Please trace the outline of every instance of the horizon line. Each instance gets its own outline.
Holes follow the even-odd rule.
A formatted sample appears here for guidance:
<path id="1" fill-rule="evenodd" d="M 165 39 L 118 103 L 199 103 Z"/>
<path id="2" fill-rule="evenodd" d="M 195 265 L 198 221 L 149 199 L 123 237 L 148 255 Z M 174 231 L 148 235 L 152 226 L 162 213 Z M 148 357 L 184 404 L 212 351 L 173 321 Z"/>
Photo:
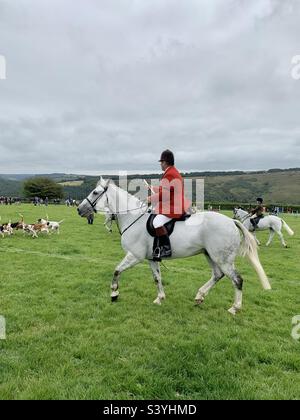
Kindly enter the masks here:
<path id="1" fill-rule="evenodd" d="M 113 170 L 92 171 L 81 171 L 83 172 L 75 171 L 77 172 L 69 171 L 63 172 L 59 171 L 39 172 L 6 172 L 0 173 L 0 176 L 7 175 L 35 175 L 56 175 L 54 174 L 63 175 L 93 176 L 110 175 L 123 175 L 123 177 L 126 173 L 129 175 L 144 175 L 159 174 L 163 171 L 159 170 L 145 170 L 145 171 L 137 169 L 135 170 Z M 274 170 L 282 171 L 295 170 L 300 169 L 300 167 L 291 167 L 287 168 L 280 168 L 258 169 L 251 169 L 247 170 L 239 169 L 231 169 L 221 170 L 223 169 L 205 170 L 194 169 L 188 170 L 184 170 L 178 169 L 182 173 L 214 173 L 225 172 L 223 173 L 239 172 L 250 173 L 276 171 Z"/>

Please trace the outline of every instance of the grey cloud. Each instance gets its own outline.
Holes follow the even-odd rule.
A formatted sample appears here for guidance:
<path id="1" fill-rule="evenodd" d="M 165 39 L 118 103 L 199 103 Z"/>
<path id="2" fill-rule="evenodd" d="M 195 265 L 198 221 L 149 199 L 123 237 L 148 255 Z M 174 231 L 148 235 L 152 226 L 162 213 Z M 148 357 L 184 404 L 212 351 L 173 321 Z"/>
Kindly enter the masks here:
<path id="1" fill-rule="evenodd" d="M 7 58 L 7 80 L 0 83 L 0 172 L 95 172 L 119 170 L 158 170 L 157 160 L 162 149 L 168 147 L 174 150 L 180 170 L 266 169 L 272 167 L 299 167 L 297 152 L 300 142 L 300 128 L 298 112 L 300 100 L 300 82 L 291 78 L 291 57 L 300 53 L 298 42 L 300 33 L 299 25 L 300 9 L 298 1 L 260 0 L 247 1 L 191 0 L 184 2 L 177 0 L 154 1 L 123 0 L 53 1 L 21 0 L 17 3 L 6 0 L 0 0 L 0 53 Z"/>

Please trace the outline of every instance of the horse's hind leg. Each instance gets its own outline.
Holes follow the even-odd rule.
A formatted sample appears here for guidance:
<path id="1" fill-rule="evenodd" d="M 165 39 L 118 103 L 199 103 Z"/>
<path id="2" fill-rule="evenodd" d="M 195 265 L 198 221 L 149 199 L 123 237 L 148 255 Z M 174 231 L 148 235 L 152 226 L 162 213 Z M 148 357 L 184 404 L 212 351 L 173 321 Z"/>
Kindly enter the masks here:
<path id="1" fill-rule="evenodd" d="M 275 232 L 271 227 L 270 229 L 270 234 L 269 239 L 266 245 L 267 246 L 269 246 L 271 244 L 275 234 Z"/>
<path id="2" fill-rule="evenodd" d="M 158 295 L 156 299 L 155 299 L 153 303 L 160 305 L 161 305 L 161 301 L 165 299 L 165 294 L 164 289 L 162 283 L 161 272 L 159 263 L 155 261 L 150 260 L 149 262 L 153 275 L 154 280 L 157 285 L 158 291 Z"/>
<path id="3" fill-rule="evenodd" d="M 278 229 L 277 233 L 279 236 L 283 247 L 287 248 L 287 245 L 284 239 L 284 237 L 280 229 L 279 231 Z"/>
<path id="4" fill-rule="evenodd" d="M 114 275 L 111 286 L 112 291 L 111 296 L 112 301 L 114 301 L 118 299 L 119 293 L 118 289 L 119 287 L 119 281 L 121 273 L 138 264 L 140 261 L 129 252 L 128 252 L 125 257 L 122 261 L 116 268 L 114 272 Z"/>
<path id="5" fill-rule="evenodd" d="M 223 266 L 222 265 L 222 269 L 226 275 L 227 276 L 231 279 L 234 287 L 235 293 L 235 298 L 233 306 L 227 311 L 233 315 L 236 315 L 242 308 L 242 295 L 243 283 L 243 279 L 240 274 L 236 271 L 233 264 L 227 264 Z"/>
<path id="6" fill-rule="evenodd" d="M 213 287 L 215 286 L 218 281 L 224 277 L 224 274 L 218 265 L 212 260 L 208 254 L 206 254 L 206 257 L 212 269 L 212 276 L 210 280 L 199 289 L 197 294 L 195 298 L 195 302 L 199 305 L 203 303 L 205 298 Z"/>

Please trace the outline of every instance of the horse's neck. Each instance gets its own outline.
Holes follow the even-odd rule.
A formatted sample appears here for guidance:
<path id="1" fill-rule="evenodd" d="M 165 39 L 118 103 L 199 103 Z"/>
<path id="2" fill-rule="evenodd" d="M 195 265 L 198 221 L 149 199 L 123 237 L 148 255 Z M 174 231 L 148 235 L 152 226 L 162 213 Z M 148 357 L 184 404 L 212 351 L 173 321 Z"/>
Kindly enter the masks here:
<path id="1" fill-rule="evenodd" d="M 251 222 L 250 218 L 246 218 L 245 220 L 245 217 L 243 222 L 244 226 L 248 229 L 251 228 L 252 225 Z"/>
<path id="2" fill-rule="evenodd" d="M 108 190 L 107 194 L 108 194 L 109 201 L 108 199 L 110 211 L 117 216 L 118 222 L 121 228 L 126 227 L 131 221 L 135 219 L 141 215 L 141 211 L 140 209 L 141 205 L 141 201 L 124 190 L 120 188 L 113 184 Z"/>
<path id="3" fill-rule="evenodd" d="M 249 216 L 249 213 L 243 210 L 240 210 L 240 216 L 242 219 L 246 217 L 248 214 Z"/>

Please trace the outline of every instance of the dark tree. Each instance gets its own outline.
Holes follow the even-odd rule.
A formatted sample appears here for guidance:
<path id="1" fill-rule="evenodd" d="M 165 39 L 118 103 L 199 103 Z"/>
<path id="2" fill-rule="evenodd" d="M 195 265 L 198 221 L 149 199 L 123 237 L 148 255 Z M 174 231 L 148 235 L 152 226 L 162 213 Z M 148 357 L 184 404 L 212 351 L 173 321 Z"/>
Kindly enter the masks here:
<path id="1" fill-rule="evenodd" d="M 24 182 L 24 192 L 27 197 L 31 198 L 38 197 L 44 199 L 48 196 L 48 199 L 55 199 L 55 198 L 59 199 L 63 198 L 64 194 L 63 191 L 63 187 L 52 180 L 52 179 L 40 177 L 36 177 L 29 179 Z"/>

